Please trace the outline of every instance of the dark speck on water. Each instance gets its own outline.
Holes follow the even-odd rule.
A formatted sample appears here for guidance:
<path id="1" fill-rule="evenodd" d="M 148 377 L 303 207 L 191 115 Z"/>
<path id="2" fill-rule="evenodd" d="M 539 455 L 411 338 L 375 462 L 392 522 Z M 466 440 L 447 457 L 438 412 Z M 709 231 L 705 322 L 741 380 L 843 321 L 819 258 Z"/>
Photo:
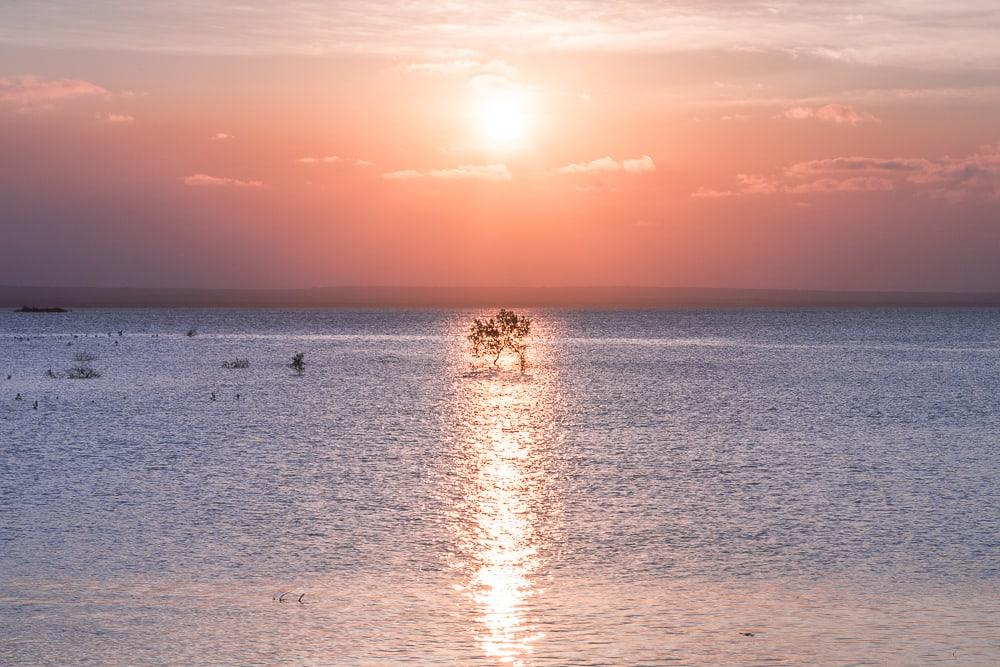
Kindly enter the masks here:
<path id="1" fill-rule="evenodd" d="M 60 307 L 45 307 L 23 306 L 13 311 L 19 313 L 65 313 L 70 311 Z"/>

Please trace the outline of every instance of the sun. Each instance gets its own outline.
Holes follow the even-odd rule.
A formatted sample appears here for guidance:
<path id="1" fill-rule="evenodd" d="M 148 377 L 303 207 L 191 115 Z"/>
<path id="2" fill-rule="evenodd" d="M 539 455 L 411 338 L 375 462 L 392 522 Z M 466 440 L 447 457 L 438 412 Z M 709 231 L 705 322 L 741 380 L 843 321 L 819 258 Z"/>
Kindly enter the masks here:
<path id="1" fill-rule="evenodd" d="M 478 87 L 475 92 L 472 111 L 473 121 L 481 138 L 490 146 L 496 148 L 512 148 L 524 142 L 528 129 L 530 115 L 528 95 L 520 88 L 507 82 L 500 84 L 494 82 L 490 85 Z"/>
<path id="2" fill-rule="evenodd" d="M 509 93 L 491 95 L 480 102 L 479 121 L 482 132 L 491 142 L 503 145 L 514 143 L 523 137 L 526 124 L 526 116 L 523 96 L 516 93 Z"/>

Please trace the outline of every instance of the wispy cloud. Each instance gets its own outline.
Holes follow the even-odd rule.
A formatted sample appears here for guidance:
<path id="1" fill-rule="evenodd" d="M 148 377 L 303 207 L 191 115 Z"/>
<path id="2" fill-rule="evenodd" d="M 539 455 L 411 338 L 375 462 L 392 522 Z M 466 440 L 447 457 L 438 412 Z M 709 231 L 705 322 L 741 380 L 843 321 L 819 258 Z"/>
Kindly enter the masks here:
<path id="1" fill-rule="evenodd" d="M 15 77 L 0 78 L 0 103 L 9 104 L 22 111 L 46 108 L 55 103 L 77 98 L 106 94 L 110 91 L 89 81 L 77 79 L 46 79 L 32 75 L 20 75 Z"/>
<path id="2" fill-rule="evenodd" d="M 180 179 L 184 185 L 190 186 L 252 188 L 262 187 L 263 183 L 258 180 L 243 180 L 227 177 L 220 177 L 203 174 L 194 174 Z"/>
<path id="3" fill-rule="evenodd" d="M 934 161 L 922 158 L 879 158 L 854 156 L 812 160 L 794 163 L 787 168 L 787 173 L 794 176 L 804 176 L 835 173 L 857 173 L 861 172 L 881 175 L 886 174 L 899 174 L 903 175 L 924 173 L 933 169 Z"/>
<path id="4" fill-rule="evenodd" d="M 936 196 L 954 200 L 975 197 L 997 198 L 1000 194 L 1000 144 L 984 146 L 972 154 L 957 158 L 949 156 L 934 158 L 850 156 L 796 162 L 774 175 L 736 174 L 736 187 L 724 190 L 703 187 L 690 194 L 694 198 L 712 198 L 743 195 L 846 193 L 851 192 L 886 192 L 902 188 L 909 188 Z"/>
<path id="5" fill-rule="evenodd" d="M 652 158 L 648 155 L 644 155 L 639 158 L 629 159 L 625 159 L 621 161 L 622 170 L 629 173 L 644 173 L 656 171 L 656 166 Z"/>
<path id="6" fill-rule="evenodd" d="M 654 172 L 656 168 L 655 163 L 651 157 L 646 154 L 638 158 L 624 159 L 619 161 L 609 156 L 597 158 L 588 162 L 574 163 L 557 168 L 555 172 L 563 174 L 590 174 L 615 172 L 640 173 Z"/>
<path id="7" fill-rule="evenodd" d="M 111 124 L 126 124 L 133 123 L 136 119 L 132 116 L 127 114 L 117 113 L 97 113 L 97 118 L 102 121 Z"/>
<path id="8" fill-rule="evenodd" d="M 895 186 L 893 181 L 885 178 L 871 177 L 854 177 L 852 178 L 825 178 L 799 184 L 787 185 L 784 191 L 793 194 L 844 192 L 880 192 L 893 190 Z"/>
<path id="9" fill-rule="evenodd" d="M 400 67 L 404 71 L 426 75 L 446 76 L 455 75 L 490 74 L 506 77 L 513 77 L 516 72 L 514 68 L 503 60 L 496 59 L 485 61 L 470 59 L 454 59 L 450 60 L 410 63 Z"/>
<path id="10" fill-rule="evenodd" d="M 871 182 L 886 181 L 896 186 L 905 185 L 924 189 L 936 195 L 954 199 L 962 199 L 974 196 L 996 197 L 1000 191 L 1000 143 L 984 146 L 972 154 L 960 157 L 945 156 L 938 158 L 884 158 L 857 156 L 799 162 L 788 167 L 787 172 L 790 176 L 816 176 L 828 179 L 854 180 L 867 179 Z"/>
<path id="11" fill-rule="evenodd" d="M 330 156 L 318 157 L 306 157 L 298 158 L 297 162 L 304 164 L 312 164 L 325 163 L 329 164 L 334 163 L 338 163 L 342 161 L 341 157 L 334 155 L 328 155 Z"/>
<path id="12" fill-rule="evenodd" d="M 691 197 L 696 198 L 700 198 L 713 199 L 729 197 L 733 196 L 735 193 L 730 190 L 719 190 L 703 187 L 691 194 Z"/>
<path id="13" fill-rule="evenodd" d="M 506 181 L 511 180 L 513 176 L 505 164 L 489 164 L 477 165 L 467 164 L 452 168 L 436 169 L 427 171 L 409 170 L 394 171 L 383 174 L 383 178 L 389 180 L 411 180 L 421 178 L 427 178 L 447 180 L 471 180 L 494 181 Z"/>
<path id="14" fill-rule="evenodd" d="M 799 120 L 813 119 L 836 124 L 856 125 L 866 122 L 879 122 L 875 116 L 866 112 L 859 112 L 850 105 L 840 104 L 828 104 L 820 107 L 798 106 L 784 110 L 783 116 L 788 119 Z"/>
<path id="15" fill-rule="evenodd" d="M 582 163 L 572 163 L 556 169 L 557 173 L 572 174 L 581 174 L 619 171 L 622 165 L 616 160 L 610 157 L 603 157 Z"/>
<path id="16" fill-rule="evenodd" d="M 0 2 L 0 42 L 18 45 L 128 49 L 154 51 L 245 54 L 274 53 L 321 54 L 339 52 L 407 55 L 417 67 L 436 57 L 445 43 L 458 60 L 484 60 L 482 53 L 566 50 L 585 51 L 651 52 L 741 49 L 787 53 L 794 58 L 819 57 L 845 62 L 882 63 L 924 63 L 935 66 L 952 63 L 997 64 L 1000 60 L 1000 18 L 993 0 L 966 0 L 945 5 L 924 0 L 887 0 L 867 5 L 863 15 L 845 4 L 811 0 L 773 4 L 730 0 L 718 2 L 623 0 L 610 9 L 604 0 L 580 0 L 571 3 L 543 0 L 523 4 L 468 2 L 439 6 L 372 0 L 363 3 L 273 2 L 269 0 L 175 0 L 169 3 Z"/>
<path id="17" fill-rule="evenodd" d="M 486 164 L 484 165 L 462 165 L 455 168 L 433 170 L 428 173 L 432 178 L 445 179 L 474 180 L 502 181 L 511 180 L 512 175 L 505 164 Z"/>
<path id="18" fill-rule="evenodd" d="M 408 169 L 406 170 L 400 170 L 387 172 L 382 175 L 382 178 L 386 180 L 411 180 L 420 178 L 423 176 L 422 172 L 416 170 Z"/>
<path id="19" fill-rule="evenodd" d="M 358 167 L 369 167 L 374 165 L 374 162 L 359 158 L 352 159 L 334 155 L 328 155 L 320 157 L 303 157 L 296 160 L 297 163 L 309 165 L 328 164 L 333 164 L 352 165 Z"/>
<path id="20" fill-rule="evenodd" d="M 233 135 L 222 132 L 219 132 L 209 137 L 209 140 L 214 141 L 225 141 L 233 139 Z"/>
<path id="21" fill-rule="evenodd" d="M 739 184 L 739 191 L 748 194 L 771 194 L 779 191 L 779 185 L 774 179 L 759 175 L 738 173 L 736 177 Z"/>

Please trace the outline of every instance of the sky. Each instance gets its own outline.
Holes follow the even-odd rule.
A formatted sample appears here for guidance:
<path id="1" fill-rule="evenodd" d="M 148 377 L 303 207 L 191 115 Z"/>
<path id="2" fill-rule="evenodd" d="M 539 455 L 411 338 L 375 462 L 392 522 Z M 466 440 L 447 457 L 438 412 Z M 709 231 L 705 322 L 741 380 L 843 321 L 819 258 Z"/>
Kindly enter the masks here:
<path id="1" fill-rule="evenodd" d="M 343 285 L 550 286 L 624 285 L 862 290 L 1000 291 L 1000 5 L 995 0 L 842 2 L 670 1 L 289 2 L 214 0 L 159 2 L 0 1 L 0 285 L 281 288 Z"/>

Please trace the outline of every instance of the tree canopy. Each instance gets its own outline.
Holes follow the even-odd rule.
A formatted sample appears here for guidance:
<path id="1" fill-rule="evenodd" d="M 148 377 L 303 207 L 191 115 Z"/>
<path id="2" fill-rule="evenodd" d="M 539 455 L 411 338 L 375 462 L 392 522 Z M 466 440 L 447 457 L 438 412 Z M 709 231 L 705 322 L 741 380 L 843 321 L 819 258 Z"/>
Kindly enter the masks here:
<path id="1" fill-rule="evenodd" d="M 526 339 L 530 333 L 531 319 L 525 316 L 521 316 L 510 310 L 500 309 L 495 317 L 486 320 L 474 319 L 468 339 L 472 344 L 474 356 L 492 356 L 495 366 L 504 352 L 508 351 L 516 355 L 523 371 L 526 364 Z"/>

